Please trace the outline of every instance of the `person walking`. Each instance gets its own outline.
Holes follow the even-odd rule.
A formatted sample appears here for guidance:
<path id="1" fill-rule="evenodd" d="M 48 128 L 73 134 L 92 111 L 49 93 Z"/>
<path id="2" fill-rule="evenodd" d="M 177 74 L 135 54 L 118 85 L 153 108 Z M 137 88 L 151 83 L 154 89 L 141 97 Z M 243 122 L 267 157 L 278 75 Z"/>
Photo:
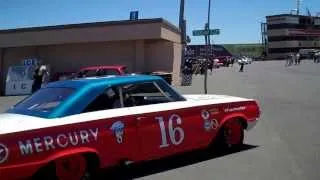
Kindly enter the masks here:
<path id="1" fill-rule="evenodd" d="M 244 60 L 240 59 L 239 62 L 240 67 L 239 72 L 243 72 L 244 70 Z"/>

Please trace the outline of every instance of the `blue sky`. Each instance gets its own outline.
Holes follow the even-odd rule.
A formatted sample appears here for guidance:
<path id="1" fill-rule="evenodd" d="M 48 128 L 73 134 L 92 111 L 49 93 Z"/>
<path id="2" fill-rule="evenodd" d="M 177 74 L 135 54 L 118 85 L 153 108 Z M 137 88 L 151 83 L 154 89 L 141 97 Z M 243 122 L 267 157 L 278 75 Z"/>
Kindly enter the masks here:
<path id="1" fill-rule="evenodd" d="M 77 23 L 128 19 L 130 11 L 138 9 L 140 18 L 151 18 L 162 17 L 174 24 L 178 26 L 179 4 L 180 0 L 85 0 L 0 0 L 0 29 L 9 29 L 23 27 L 28 27 L 52 25 Z M 265 16 L 280 13 L 286 13 L 295 7 L 295 0 L 212 0 L 212 5 L 211 28 L 221 28 L 221 35 L 213 37 L 214 43 L 255 43 L 260 42 L 260 22 L 265 21 Z M 202 29 L 206 20 L 208 0 L 186 0 L 186 16 L 188 33 L 192 40 L 192 44 L 201 44 L 205 41 L 203 37 L 191 37 L 193 29 Z M 310 8 L 312 14 L 316 14 L 316 12 L 320 12 L 320 0 L 302 0 L 301 13 L 305 13 L 306 7 Z"/>

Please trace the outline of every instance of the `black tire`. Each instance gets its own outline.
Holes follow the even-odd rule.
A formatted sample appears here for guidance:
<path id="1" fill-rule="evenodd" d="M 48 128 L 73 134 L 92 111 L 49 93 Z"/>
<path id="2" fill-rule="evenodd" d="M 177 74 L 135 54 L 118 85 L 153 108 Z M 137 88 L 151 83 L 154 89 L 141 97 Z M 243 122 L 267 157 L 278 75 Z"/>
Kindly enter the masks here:
<path id="1" fill-rule="evenodd" d="M 63 179 L 59 179 L 56 174 L 56 166 L 54 162 L 51 162 L 46 166 L 40 169 L 32 178 L 34 180 L 65 180 Z M 84 173 L 84 175 L 78 180 L 93 180 L 94 178 L 92 171 L 91 172 L 87 166 Z"/>
<path id="2" fill-rule="evenodd" d="M 239 129 L 239 141 L 236 143 L 229 143 L 228 138 L 226 135 L 226 131 L 228 131 L 227 124 L 226 124 L 222 127 L 221 127 L 219 131 L 216 139 L 214 143 L 214 148 L 220 150 L 233 149 L 237 149 L 242 147 L 244 139 L 244 128 L 242 124 L 239 120 L 232 120 L 233 123 L 237 123 L 237 125 L 242 129 Z"/>

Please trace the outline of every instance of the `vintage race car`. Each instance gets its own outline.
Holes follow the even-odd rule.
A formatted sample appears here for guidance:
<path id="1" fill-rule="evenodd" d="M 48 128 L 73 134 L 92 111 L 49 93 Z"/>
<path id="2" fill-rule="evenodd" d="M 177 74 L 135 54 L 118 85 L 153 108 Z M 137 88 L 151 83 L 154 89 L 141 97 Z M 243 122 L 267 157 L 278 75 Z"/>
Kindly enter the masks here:
<path id="1" fill-rule="evenodd" d="M 156 159 L 175 154 L 211 146 L 237 147 L 243 143 L 244 131 L 254 127 L 260 115 L 260 108 L 255 100 L 222 95 L 181 95 L 160 77 L 143 75 L 132 75 L 128 76 L 118 76 L 96 77 L 55 82 L 49 84 L 0 115 L 0 180 L 23 178 L 46 179 L 89 179 L 97 169 L 114 166 L 124 163 L 133 163 Z"/>

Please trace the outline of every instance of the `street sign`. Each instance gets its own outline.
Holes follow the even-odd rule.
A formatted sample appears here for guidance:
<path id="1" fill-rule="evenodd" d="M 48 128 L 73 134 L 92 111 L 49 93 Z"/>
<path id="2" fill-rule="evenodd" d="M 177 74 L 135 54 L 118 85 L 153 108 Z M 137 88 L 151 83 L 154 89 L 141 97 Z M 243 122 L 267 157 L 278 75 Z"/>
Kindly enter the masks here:
<path id="1" fill-rule="evenodd" d="M 211 29 L 209 30 L 194 30 L 193 32 L 193 36 L 199 36 L 214 35 L 219 35 L 220 33 L 220 29 Z"/>
<path id="2" fill-rule="evenodd" d="M 131 11 L 130 14 L 130 20 L 138 20 L 139 12 L 137 11 Z"/>

